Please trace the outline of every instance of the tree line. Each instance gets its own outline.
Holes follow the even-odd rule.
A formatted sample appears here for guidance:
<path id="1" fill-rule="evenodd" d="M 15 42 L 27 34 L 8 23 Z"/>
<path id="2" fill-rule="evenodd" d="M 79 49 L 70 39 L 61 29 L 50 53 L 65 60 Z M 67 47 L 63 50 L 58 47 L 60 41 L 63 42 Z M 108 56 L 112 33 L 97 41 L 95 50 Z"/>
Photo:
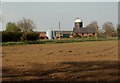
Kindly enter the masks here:
<path id="1" fill-rule="evenodd" d="M 100 37 L 110 38 L 113 37 L 119 37 L 120 33 L 120 25 L 119 25 L 116 27 L 114 26 L 112 22 L 105 22 L 102 26 L 102 31 L 99 30 L 100 28 L 97 22 L 98 21 L 94 21 L 92 22 L 85 27 L 90 28 L 94 28 L 98 30 L 97 32 L 97 36 Z"/>
<path id="2" fill-rule="evenodd" d="M 6 26 L 6 30 L 4 31 L 11 32 L 27 32 L 25 33 L 29 32 L 33 32 L 33 29 L 37 28 L 36 27 L 33 21 L 30 19 L 22 18 L 24 19 L 20 20 L 16 23 L 12 22 L 8 22 Z"/>
<path id="3" fill-rule="evenodd" d="M 36 27 L 33 21 L 30 19 L 23 18 L 23 19 L 18 21 L 17 23 L 13 22 L 8 22 L 6 26 L 6 30 L 2 32 L 2 40 L 3 42 L 16 41 L 31 41 L 39 39 L 39 33 L 33 31 L 33 29 L 37 28 Z"/>
<path id="4" fill-rule="evenodd" d="M 15 23 L 16 22 L 8 22 L 6 26 L 6 30 L 2 32 L 2 40 L 3 42 L 14 41 L 20 41 L 31 40 L 35 40 L 39 39 L 39 33 L 37 33 L 33 30 L 36 28 L 35 24 L 31 19 L 23 18 L 24 19 L 20 20 L 19 21 Z M 98 30 L 100 29 L 100 28 L 97 22 L 98 21 L 94 21 L 92 22 L 85 27 L 88 28 L 95 28 L 97 31 L 98 29 L 97 33 L 97 37 L 109 38 L 114 37 L 118 37 L 120 40 L 120 25 L 119 23 L 117 27 L 114 26 L 112 22 L 106 22 L 102 25 L 102 29 L 103 31 Z"/>

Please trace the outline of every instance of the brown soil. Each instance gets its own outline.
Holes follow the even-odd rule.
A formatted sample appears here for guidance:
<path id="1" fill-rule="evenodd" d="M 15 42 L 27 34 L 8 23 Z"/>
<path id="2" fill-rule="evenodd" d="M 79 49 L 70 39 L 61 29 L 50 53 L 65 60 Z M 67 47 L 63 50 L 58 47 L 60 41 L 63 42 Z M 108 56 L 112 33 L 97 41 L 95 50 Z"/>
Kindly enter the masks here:
<path id="1" fill-rule="evenodd" d="M 35 80 L 40 81 L 46 80 L 51 81 L 49 80 L 56 81 L 62 81 L 60 80 L 67 81 L 65 80 L 70 81 L 117 81 L 118 79 L 118 42 L 116 41 L 94 41 L 92 42 L 85 42 L 73 43 L 53 44 L 41 44 L 29 45 L 9 46 L 3 46 L 2 49 L 2 61 L 3 75 L 2 80 L 5 81 L 31 81 Z"/>

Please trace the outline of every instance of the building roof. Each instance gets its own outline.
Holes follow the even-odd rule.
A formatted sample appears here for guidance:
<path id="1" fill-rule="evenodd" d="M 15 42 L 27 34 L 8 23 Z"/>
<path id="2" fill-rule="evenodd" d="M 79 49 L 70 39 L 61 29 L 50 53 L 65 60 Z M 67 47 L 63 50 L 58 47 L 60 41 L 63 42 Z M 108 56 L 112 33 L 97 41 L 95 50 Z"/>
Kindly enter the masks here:
<path id="1" fill-rule="evenodd" d="M 74 22 L 82 22 L 82 19 L 81 21 L 78 17 Z"/>
<path id="2" fill-rule="evenodd" d="M 89 28 L 83 27 L 79 29 L 75 28 L 73 28 L 73 32 L 76 33 L 96 33 L 97 30 L 94 28 Z"/>
<path id="3" fill-rule="evenodd" d="M 42 36 L 40 37 L 45 36 L 46 36 L 46 32 L 40 32 L 39 36 Z"/>

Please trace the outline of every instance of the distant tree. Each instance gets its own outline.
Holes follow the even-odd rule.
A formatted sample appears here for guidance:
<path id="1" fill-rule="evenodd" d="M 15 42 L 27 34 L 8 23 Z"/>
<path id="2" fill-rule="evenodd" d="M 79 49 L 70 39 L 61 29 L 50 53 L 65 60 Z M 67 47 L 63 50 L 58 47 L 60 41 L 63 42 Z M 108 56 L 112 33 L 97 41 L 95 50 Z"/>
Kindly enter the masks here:
<path id="1" fill-rule="evenodd" d="M 107 37 L 108 39 L 108 37 L 112 37 L 112 36 L 115 32 L 115 28 L 112 22 L 105 22 L 102 26 L 103 30 L 104 30 Z"/>
<path id="2" fill-rule="evenodd" d="M 87 28 L 93 28 L 98 29 L 98 25 L 97 21 L 94 21 L 92 22 L 85 27 Z"/>
<path id="3" fill-rule="evenodd" d="M 32 32 L 34 28 L 35 30 L 36 27 L 33 21 L 30 19 L 22 18 L 24 19 L 20 20 L 17 22 L 17 26 L 21 29 L 22 32 Z"/>
<path id="4" fill-rule="evenodd" d="M 21 31 L 20 28 L 18 28 L 16 24 L 12 22 L 8 22 L 10 23 L 7 23 L 6 27 L 6 31 L 9 32 L 16 32 Z"/>
<path id="5" fill-rule="evenodd" d="M 119 23 L 117 27 L 118 39 L 120 39 L 120 25 Z"/>
<path id="6" fill-rule="evenodd" d="M 96 29 L 97 36 L 95 37 L 98 38 L 99 32 L 98 28 L 98 24 L 97 21 L 94 21 L 92 22 L 86 26 L 86 28 L 90 29 L 88 28 L 92 28 Z"/>

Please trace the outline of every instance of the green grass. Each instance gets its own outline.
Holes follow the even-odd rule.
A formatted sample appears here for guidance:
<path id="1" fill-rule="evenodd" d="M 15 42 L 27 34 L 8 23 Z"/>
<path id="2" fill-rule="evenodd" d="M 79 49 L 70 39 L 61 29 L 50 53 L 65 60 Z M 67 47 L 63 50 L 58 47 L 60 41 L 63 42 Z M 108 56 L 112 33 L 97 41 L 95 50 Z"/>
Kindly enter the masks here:
<path id="1" fill-rule="evenodd" d="M 33 44 L 49 44 L 62 43 L 66 43 L 77 42 L 81 42 L 94 41 L 104 41 L 113 40 L 117 40 L 117 38 L 105 39 L 107 38 L 96 38 L 98 39 L 94 38 L 83 38 L 69 39 L 70 38 L 66 39 L 54 40 L 43 40 L 39 41 L 41 40 L 31 41 L 27 41 L 13 42 L 4 42 L 0 43 L 0 45 L 4 46 L 15 45 L 20 45 Z"/>

